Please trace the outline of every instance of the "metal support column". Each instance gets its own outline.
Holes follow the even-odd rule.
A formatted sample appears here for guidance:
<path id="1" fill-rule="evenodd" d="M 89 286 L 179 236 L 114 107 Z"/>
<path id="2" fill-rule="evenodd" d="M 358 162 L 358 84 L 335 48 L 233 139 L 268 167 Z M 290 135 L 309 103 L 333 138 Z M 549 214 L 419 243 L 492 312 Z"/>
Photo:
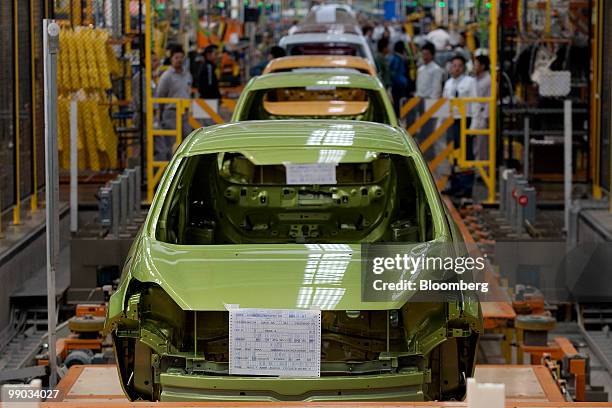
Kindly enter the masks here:
<path id="1" fill-rule="evenodd" d="M 572 101 L 568 99 L 564 101 L 564 229 L 568 234 L 569 228 L 572 192 L 572 122 Z"/>
<path id="2" fill-rule="evenodd" d="M 153 120 L 153 99 L 152 89 L 150 85 L 152 80 L 151 54 L 152 52 L 152 32 L 153 28 L 152 23 L 152 10 L 151 12 L 152 1 L 144 0 L 145 14 L 145 85 L 146 121 L 146 137 L 147 141 L 146 146 L 146 168 L 147 194 L 147 202 L 151 202 L 153 198 L 154 187 L 154 183 L 153 179 L 154 175 L 153 166 L 154 153 Z"/>
<path id="3" fill-rule="evenodd" d="M 37 93 L 36 66 L 35 62 L 37 57 L 36 52 L 37 34 L 35 31 L 34 7 L 37 7 L 34 0 L 30 0 L 29 4 L 30 18 L 30 66 L 32 113 L 31 117 L 32 135 L 31 143 L 32 143 L 31 163 L 32 175 L 32 193 L 30 202 L 31 212 L 35 213 L 38 209 L 38 163 L 37 159 L 38 155 L 38 129 L 37 116 L 38 112 L 37 99 Z"/>
<path id="4" fill-rule="evenodd" d="M 57 56 L 59 49 L 59 25 L 52 20 L 43 19 L 43 56 L 44 90 L 45 145 L 46 185 L 46 239 L 47 269 L 48 347 L 50 372 L 49 377 L 49 385 L 52 389 L 57 383 L 56 325 L 56 311 L 55 274 L 59 259 L 59 215 L 58 210 L 59 198 L 58 167 L 57 122 Z"/>
<path id="5" fill-rule="evenodd" d="M 491 181 L 491 185 L 488 190 L 488 202 L 495 202 L 496 181 L 497 129 L 497 101 L 498 87 L 497 83 L 498 45 L 498 0 L 492 0 L 490 3 L 489 46 L 491 84 L 491 98 L 489 108 L 489 127 L 491 131 L 489 135 L 489 158 L 490 162 L 489 175 Z"/>
<path id="6" fill-rule="evenodd" d="M 14 118 L 15 144 L 15 179 L 14 183 L 15 201 L 15 205 L 13 209 L 13 224 L 17 225 L 21 224 L 21 182 L 20 178 L 21 174 L 21 150 L 20 152 L 21 142 L 20 138 L 21 132 L 20 128 L 21 112 L 19 78 L 20 69 L 19 68 L 19 37 L 18 18 L 19 2 L 14 0 L 13 5 L 13 44 L 14 94 L 14 110 L 15 114 Z"/>
<path id="7" fill-rule="evenodd" d="M 524 120 L 524 131 L 523 154 L 523 174 L 525 179 L 529 180 L 529 168 L 530 162 L 529 164 L 530 136 L 530 119 L 528 115 L 525 115 Z"/>
<path id="8" fill-rule="evenodd" d="M 77 99 L 72 99 L 70 106 L 70 231 L 75 234 L 78 230 L 78 110 Z"/>
<path id="9" fill-rule="evenodd" d="M 120 219 L 121 210 L 120 212 L 121 190 L 121 184 L 119 180 L 114 180 L 110 182 L 111 192 L 111 230 L 114 238 L 116 239 L 119 237 L 121 220 Z"/>

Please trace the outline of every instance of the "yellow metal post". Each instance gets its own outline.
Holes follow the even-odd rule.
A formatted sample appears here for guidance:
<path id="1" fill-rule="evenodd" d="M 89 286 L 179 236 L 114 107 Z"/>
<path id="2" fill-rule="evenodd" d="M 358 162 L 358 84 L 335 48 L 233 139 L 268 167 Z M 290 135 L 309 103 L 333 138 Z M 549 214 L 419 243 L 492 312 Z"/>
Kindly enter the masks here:
<path id="1" fill-rule="evenodd" d="M 15 196 L 15 206 L 13 210 L 13 224 L 19 225 L 21 220 L 20 213 L 21 202 L 20 179 L 20 115 L 19 82 L 19 67 L 18 14 L 18 0 L 13 0 L 13 32 L 14 48 L 13 52 L 14 58 L 14 88 L 15 130 Z"/>
<path id="2" fill-rule="evenodd" d="M 131 32 L 131 21 L 130 4 L 131 0 L 125 0 L 124 3 L 124 13 L 125 11 L 124 20 L 124 27 L 125 25 L 124 33 L 126 34 L 130 34 Z M 127 44 L 131 44 L 129 41 Z"/>
<path id="3" fill-rule="evenodd" d="M 491 0 L 490 17 L 489 52 L 491 72 L 491 96 L 489 104 L 489 159 L 488 202 L 491 203 L 495 201 L 496 177 L 496 144 L 497 108 L 497 63 L 498 57 L 497 53 L 498 35 L 498 0 Z"/>
<path id="4" fill-rule="evenodd" d="M 125 79 L 124 84 L 125 100 L 132 101 L 132 66 L 130 61 L 124 62 L 125 66 Z M 124 35 L 129 36 L 131 32 L 130 23 L 131 23 L 130 12 L 130 0 L 124 0 Z M 125 54 L 130 55 L 132 50 L 131 48 L 132 43 L 128 40 L 125 44 Z M 133 151 L 132 143 L 128 143 L 127 148 L 127 157 L 132 157 Z M 140 108 L 143 104 L 139 104 Z"/>
<path id="5" fill-rule="evenodd" d="M 600 116 L 601 108 L 601 83 L 602 54 L 603 50 L 602 46 L 603 32 L 603 0 L 594 0 L 594 12 L 596 16 L 595 22 L 594 37 L 591 51 L 593 56 L 593 72 L 591 82 L 591 130 L 590 134 L 591 138 L 591 147 L 590 151 L 591 155 L 591 175 L 593 182 L 593 187 L 592 191 L 594 199 L 601 199 L 603 195 L 600 176 L 600 157 L 598 153 L 600 146 L 600 132 L 601 120 Z"/>
<path id="6" fill-rule="evenodd" d="M 551 0 L 546 0 L 545 11 L 545 32 L 546 36 L 550 37 L 551 33 L 551 19 L 552 9 Z"/>
<path id="7" fill-rule="evenodd" d="M 176 121 L 175 126 L 176 132 L 175 141 L 172 148 L 173 154 L 176 150 L 181 142 L 183 130 L 183 125 L 182 127 L 183 122 L 182 120 L 183 116 L 183 112 L 185 108 L 184 104 L 185 104 L 183 100 L 181 100 L 176 103 Z"/>
<path id="8" fill-rule="evenodd" d="M 31 209 L 32 213 L 36 212 L 38 208 L 38 198 L 37 157 L 37 130 L 36 91 L 35 60 L 36 56 L 35 51 L 35 44 L 36 34 L 34 28 L 34 0 L 30 0 L 29 4 L 30 10 L 30 28 L 31 64 L 31 97 L 32 115 L 31 119 L 32 129 L 32 182 Z"/>
<path id="9" fill-rule="evenodd" d="M 458 103 L 457 109 L 458 107 L 460 114 L 460 133 L 459 131 L 460 139 L 460 152 L 459 156 L 461 161 L 467 158 L 467 134 L 466 136 L 467 128 L 467 109 L 465 103 Z"/>
<path id="10" fill-rule="evenodd" d="M 153 111 L 152 90 L 150 85 L 152 80 L 151 57 L 152 44 L 151 43 L 152 38 L 151 7 L 151 0 L 144 1 L 145 13 L 145 68 L 146 112 L 147 168 L 147 203 L 152 202 L 155 185 L 153 181 L 153 155 L 154 149 L 153 142 L 154 138 L 153 133 Z"/>

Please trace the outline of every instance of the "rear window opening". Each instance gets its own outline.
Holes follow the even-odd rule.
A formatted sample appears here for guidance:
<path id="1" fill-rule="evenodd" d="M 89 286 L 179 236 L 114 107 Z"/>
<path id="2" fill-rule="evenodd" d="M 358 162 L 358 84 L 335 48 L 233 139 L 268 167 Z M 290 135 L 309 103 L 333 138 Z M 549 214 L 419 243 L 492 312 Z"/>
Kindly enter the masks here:
<path id="1" fill-rule="evenodd" d="M 320 33 L 341 34 L 345 33 L 357 35 L 362 35 L 361 31 L 357 26 L 350 23 L 343 24 L 339 23 L 338 24 L 334 23 L 330 24 L 320 23 L 314 23 L 312 24 L 304 24 L 298 27 L 295 34 L 316 33 Z"/>
<path id="2" fill-rule="evenodd" d="M 167 195 L 155 231 L 157 240 L 174 244 L 191 245 L 278 243 L 347 243 L 370 242 L 425 242 L 433 239 L 432 213 L 419 176 L 412 158 L 385 154 L 378 155 L 372 161 L 364 163 L 340 163 L 336 169 L 337 183 L 332 185 L 287 185 L 284 165 L 255 165 L 238 152 L 191 156 L 184 159 Z"/>
<path id="3" fill-rule="evenodd" d="M 289 87 L 255 91 L 247 101 L 238 120 L 266 120 L 299 118 L 304 119 L 337 119 L 367 121 L 386 124 L 391 124 L 382 99 L 378 92 L 365 89 L 345 87 L 338 87 L 336 82 L 342 82 L 342 74 L 335 79 L 331 79 L 317 86 L 305 87 Z"/>
<path id="4" fill-rule="evenodd" d="M 357 68 L 347 68 L 335 66 L 328 67 L 308 67 L 292 68 L 288 68 L 276 69 L 269 72 L 272 73 L 290 72 L 299 73 L 331 73 L 329 72 L 338 73 L 348 73 L 352 74 L 355 73 L 359 73 L 369 75 L 369 71 L 367 69 Z"/>
<path id="5" fill-rule="evenodd" d="M 342 43 L 303 43 L 294 45 L 288 46 L 288 55 L 333 55 L 356 56 L 366 58 L 367 56 L 358 44 Z"/>

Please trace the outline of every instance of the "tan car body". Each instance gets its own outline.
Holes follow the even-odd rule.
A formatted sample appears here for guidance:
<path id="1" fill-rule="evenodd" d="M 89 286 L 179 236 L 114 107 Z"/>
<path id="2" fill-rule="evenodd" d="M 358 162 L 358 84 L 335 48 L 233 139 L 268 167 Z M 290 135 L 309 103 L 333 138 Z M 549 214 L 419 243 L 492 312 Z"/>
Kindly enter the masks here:
<path id="1" fill-rule="evenodd" d="M 289 71 L 302 68 L 339 68 L 354 69 L 362 73 L 367 74 L 372 76 L 376 76 L 375 67 L 371 65 L 368 61 L 361 57 L 349 56 L 335 56 L 325 55 L 315 56 L 310 55 L 306 56 L 291 56 L 273 59 L 268 64 L 264 69 L 263 74 Z"/>

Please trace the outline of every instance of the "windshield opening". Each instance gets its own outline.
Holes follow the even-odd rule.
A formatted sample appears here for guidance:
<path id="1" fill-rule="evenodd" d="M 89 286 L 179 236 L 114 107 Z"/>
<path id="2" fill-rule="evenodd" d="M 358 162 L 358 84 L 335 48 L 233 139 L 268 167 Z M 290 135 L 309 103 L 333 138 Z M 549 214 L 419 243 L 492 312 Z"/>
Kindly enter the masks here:
<path id="1" fill-rule="evenodd" d="M 367 56 L 360 46 L 356 44 L 344 43 L 303 43 L 288 46 L 288 55 L 296 56 L 297 55 L 334 55 L 357 56 L 367 58 Z"/>

